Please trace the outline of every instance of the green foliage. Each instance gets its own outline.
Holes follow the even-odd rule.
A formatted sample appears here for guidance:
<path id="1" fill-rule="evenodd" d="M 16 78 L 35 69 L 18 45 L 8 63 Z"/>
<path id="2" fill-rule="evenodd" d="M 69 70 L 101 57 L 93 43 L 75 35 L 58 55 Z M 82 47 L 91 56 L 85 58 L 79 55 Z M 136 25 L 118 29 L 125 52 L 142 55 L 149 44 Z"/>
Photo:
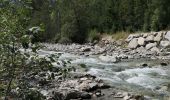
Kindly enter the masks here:
<path id="1" fill-rule="evenodd" d="M 0 35 L 0 80 L 2 80 L 1 85 L 3 86 L 0 92 L 1 94 L 0 95 L 5 97 L 5 100 L 7 100 L 8 96 L 11 96 L 11 89 L 15 89 L 19 84 L 24 82 L 26 77 L 26 74 L 32 71 L 36 71 L 38 72 L 41 70 L 47 70 L 48 66 L 50 66 L 50 62 L 47 62 L 46 59 L 41 59 L 37 56 L 36 52 L 37 48 L 36 46 L 32 48 L 34 52 L 32 56 L 31 56 L 29 52 L 24 52 L 21 50 L 22 46 L 25 50 L 29 48 L 29 45 L 31 41 L 30 35 L 26 35 L 26 30 L 28 25 L 30 8 L 29 9 L 30 0 L 20 1 L 14 2 L 3 0 L 2 1 L 2 7 L 0 10 L 1 14 L 0 21 L 2 28 L 1 26 Z M 25 88 L 20 87 L 19 89 L 24 90 L 19 92 L 19 94 L 22 93 L 24 94 L 20 97 L 22 98 L 29 97 L 33 94 L 29 94 L 31 93 L 26 85 L 19 85 L 21 86 L 26 86 Z M 32 98 L 39 97 L 37 96 L 32 96 Z M 23 4 L 19 6 L 17 4 Z M 30 96 L 25 96 L 28 95 Z"/>
<path id="2" fill-rule="evenodd" d="M 82 43 L 89 39 L 89 30 L 94 30 L 95 28 L 97 32 L 102 33 L 114 33 L 122 31 L 127 31 L 131 32 L 140 31 L 149 31 L 153 30 L 154 31 L 168 29 L 170 26 L 170 22 L 168 21 L 170 17 L 170 9 L 169 5 L 170 5 L 168 0 L 111 0 L 70 0 L 68 3 L 68 0 L 32 0 L 31 7 L 32 9 L 30 15 L 29 15 L 31 19 L 29 23 L 30 26 L 40 26 L 45 30 L 37 36 L 35 36 L 37 40 L 41 41 L 59 42 L 63 43 L 68 42 L 73 42 Z M 24 13 L 29 12 L 24 10 L 23 9 Z"/>
<path id="3" fill-rule="evenodd" d="M 100 35 L 97 31 L 96 29 L 92 30 L 91 30 L 88 35 L 88 42 L 94 42 L 95 40 L 99 40 L 100 39 Z"/>

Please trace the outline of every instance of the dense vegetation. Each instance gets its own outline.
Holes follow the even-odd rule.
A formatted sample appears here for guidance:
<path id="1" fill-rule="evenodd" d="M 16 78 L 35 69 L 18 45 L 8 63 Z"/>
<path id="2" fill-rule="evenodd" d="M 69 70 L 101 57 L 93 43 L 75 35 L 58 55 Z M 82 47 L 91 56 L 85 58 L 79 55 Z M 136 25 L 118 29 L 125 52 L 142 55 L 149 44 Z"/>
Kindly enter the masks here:
<path id="1" fill-rule="evenodd" d="M 114 33 L 118 31 L 128 31 L 132 32 L 139 31 L 155 31 L 167 29 L 170 27 L 170 21 L 168 21 L 170 18 L 170 4 L 169 0 L 103 0 L 66 0 L 56 0 L 58 1 L 52 0 L 33 0 L 32 7 L 33 7 L 32 20 L 32 25 L 42 25 L 45 29 L 44 35 L 43 39 L 45 40 L 50 39 L 48 40 L 54 39 L 58 42 L 77 42 L 81 43 L 87 40 L 87 38 L 91 32 L 103 33 Z"/>
<path id="2" fill-rule="evenodd" d="M 103 0 L 48 0 L 29 0 L 30 2 L 29 6 L 31 12 L 27 15 L 30 19 L 27 29 L 33 26 L 39 26 L 45 30 L 45 31 L 40 34 L 36 36 L 38 41 L 52 41 L 64 43 L 67 42 L 75 42 L 82 43 L 86 41 L 92 41 L 93 37 L 88 38 L 89 36 L 93 36 L 96 38 L 97 33 L 110 33 L 112 34 L 116 32 L 123 31 L 133 32 L 138 31 L 157 31 L 162 30 L 169 29 L 170 25 L 170 4 L 169 0 Z M 21 0 L 10 0 L 17 5 L 22 5 Z M 0 5 L 3 7 L 4 3 Z"/>

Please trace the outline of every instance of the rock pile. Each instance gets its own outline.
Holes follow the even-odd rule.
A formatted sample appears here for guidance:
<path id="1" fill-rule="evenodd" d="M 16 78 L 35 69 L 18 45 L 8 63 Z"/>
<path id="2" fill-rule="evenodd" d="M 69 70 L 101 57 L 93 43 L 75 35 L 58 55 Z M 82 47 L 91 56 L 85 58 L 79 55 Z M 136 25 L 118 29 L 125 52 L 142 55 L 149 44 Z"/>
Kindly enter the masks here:
<path id="1" fill-rule="evenodd" d="M 166 32 L 160 31 L 162 32 L 154 32 L 146 34 L 147 33 L 143 34 L 133 34 L 129 35 L 127 39 L 126 38 L 126 42 L 128 42 L 128 48 L 133 49 L 141 48 L 142 47 L 146 49 L 148 51 L 152 51 L 158 53 L 160 52 L 162 48 L 165 48 L 170 47 L 170 31 Z"/>
<path id="2" fill-rule="evenodd" d="M 62 81 L 57 88 L 52 88 L 54 89 L 49 90 L 46 96 L 47 100 L 63 100 L 80 99 L 91 99 L 93 96 L 98 97 L 102 96 L 105 94 L 101 93 L 101 89 L 105 89 L 110 88 L 110 86 L 104 83 L 103 82 L 103 81 L 99 79 L 94 76 L 92 76 L 88 74 L 87 75 L 81 76 L 77 78 L 70 80 Z M 57 98 L 59 99 L 56 99 Z"/>

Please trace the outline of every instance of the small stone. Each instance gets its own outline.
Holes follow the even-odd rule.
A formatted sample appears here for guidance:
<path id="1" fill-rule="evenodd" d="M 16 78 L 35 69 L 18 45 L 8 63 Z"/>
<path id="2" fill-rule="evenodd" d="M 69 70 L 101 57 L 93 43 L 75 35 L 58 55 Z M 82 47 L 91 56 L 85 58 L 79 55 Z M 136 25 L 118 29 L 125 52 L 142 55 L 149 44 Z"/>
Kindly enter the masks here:
<path id="1" fill-rule="evenodd" d="M 102 89 L 106 89 L 111 87 L 110 86 L 104 83 L 101 83 L 97 85 Z"/>
<path id="2" fill-rule="evenodd" d="M 85 77 L 80 79 L 81 81 L 85 81 L 89 79 Z"/>
<path id="3" fill-rule="evenodd" d="M 131 97 L 127 95 L 122 99 L 125 100 L 129 100 L 130 98 Z"/>
<path id="4" fill-rule="evenodd" d="M 100 91 L 99 93 L 98 91 L 96 94 L 97 97 L 100 97 L 101 95 Z"/>
<path id="5" fill-rule="evenodd" d="M 83 47 L 79 50 L 82 52 L 87 52 L 91 51 L 91 48 L 89 47 Z"/>

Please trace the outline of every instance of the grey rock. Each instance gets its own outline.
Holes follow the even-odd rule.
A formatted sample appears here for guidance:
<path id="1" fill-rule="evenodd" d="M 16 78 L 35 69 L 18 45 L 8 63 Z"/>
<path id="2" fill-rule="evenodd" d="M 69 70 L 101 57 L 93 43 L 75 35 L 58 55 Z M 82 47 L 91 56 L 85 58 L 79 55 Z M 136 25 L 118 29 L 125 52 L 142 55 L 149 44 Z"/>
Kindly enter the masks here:
<path id="1" fill-rule="evenodd" d="M 100 91 L 99 93 L 98 91 L 96 94 L 97 97 L 100 97 L 101 95 Z"/>
<path id="2" fill-rule="evenodd" d="M 144 35 L 143 33 L 143 38 L 145 38 L 149 35 L 146 33 Z"/>
<path id="3" fill-rule="evenodd" d="M 91 91 L 96 90 L 98 88 L 98 84 L 96 83 L 91 83 L 89 84 L 90 90 Z"/>
<path id="4" fill-rule="evenodd" d="M 105 83 L 99 83 L 98 86 L 102 89 L 106 89 L 111 87 L 107 84 Z"/>
<path id="5" fill-rule="evenodd" d="M 87 92 L 82 92 L 80 97 L 83 99 L 91 99 L 91 95 Z"/>
<path id="6" fill-rule="evenodd" d="M 141 46 L 145 45 L 145 39 L 143 37 L 139 37 L 138 40 L 138 44 Z"/>
<path id="7" fill-rule="evenodd" d="M 65 100 L 76 99 L 78 99 L 80 97 L 81 93 L 75 90 L 69 90 L 71 91 L 67 91 L 65 98 Z"/>
<path id="8" fill-rule="evenodd" d="M 128 42 L 130 42 L 134 37 L 134 36 L 130 34 L 125 41 Z"/>
<path id="9" fill-rule="evenodd" d="M 150 42 L 154 41 L 154 36 L 153 35 L 149 35 L 146 39 L 146 41 Z"/>
<path id="10" fill-rule="evenodd" d="M 160 32 L 158 33 L 157 34 L 155 38 L 154 36 L 154 41 L 159 42 L 162 40 L 162 33 Z"/>
<path id="11" fill-rule="evenodd" d="M 160 44 L 161 47 L 166 47 L 170 46 L 170 41 L 161 41 Z"/>
<path id="12" fill-rule="evenodd" d="M 89 47 L 83 47 L 79 50 L 82 52 L 87 52 L 91 51 L 91 48 Z"/>
<path id="13" fill-rule="evenodd" d="M 160 51 L 157 47 L 153 47 L 152 49 L 151 47 L 151 51 L 158 53 L 160 53 Z"/>
<path id="14" fill-rule="evenodd" d="M 132 39 L 128 45 L 128 48 L 134 49 L 137 48 L 138 44 L 138 40 L 139 39 L 135 38 L 133 39 Z"/>
<path id="15" fill-rule="evenodd" d="M 165 39 L 168 39 L 170 42 L 170 31 L 168 31 L 165 36 Z"/>
<path id="16" fill-rule="evenodd" d="M 111 63 L 115 63 L 119 61 L 117 57 L 115 56 L 111 56 L 107 55 L 105 56 L 101 55 L 100 57 L 99 55 L 99 59 L 104 62 Z"/>
<path id="17" fill-rule="evenodd" d="M 145 48 L 148 50 L 152 48 L 152 47 L 156 47 L 157 44 L 155 43 L 150 43 L 148 44 L 147 44 Z"/>

